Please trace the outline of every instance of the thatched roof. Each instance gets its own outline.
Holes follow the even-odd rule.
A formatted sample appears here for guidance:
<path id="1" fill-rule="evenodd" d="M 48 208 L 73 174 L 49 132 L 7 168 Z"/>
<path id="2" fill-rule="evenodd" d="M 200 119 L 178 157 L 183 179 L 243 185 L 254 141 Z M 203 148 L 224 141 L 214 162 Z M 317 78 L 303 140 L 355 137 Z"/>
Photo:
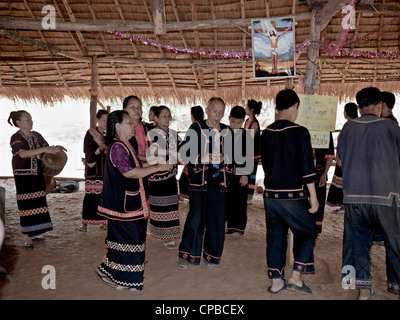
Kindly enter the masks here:
<path id="1" fill-rule="evenodd" d="M 46 102 L 61 100 L 67 96 L 74 98 L 89 98 L 91 85 L 91 62 L 97 65 L 98 100 L 122 98 L 129 94 L 151 99 L 172 98 L 181 102 L 218 95 L 230 103 L 240 103 L 249 98 L 271 98 L 286 85 L 293 85 L 298 92 L 303 92 L 301 75 L 290 81 L 283 79 L 253 80 L 252 58 L 226 59 L 191 53 L 174 52 L 174 48 L 181 47 L 192 49 L 217 49 L 221 51 L 251 51 L 252 43 L 248 33 L 252 18 L 296 16 L 296 47 L 307 43 L 310 38 L 311 12 L 317 6 L 321 9 L 329 1 L 305 0 L 75 0 L 9 0 L 0 2 L 0 96 L 27 100 L 36 99 Z M 319 63 L 317 94 L 324 94 L 344 96 L 354 94 L 359 88 L 374 85 L 386 90 L 399 92 L 400 66 L 400 57 L 375 59 L 346 56 L 330 58 L 322 47 Z M 399 1 L 365 0 L 359 2 L 356 7 L 357 28 L 349 32 L 344 47 L 355 52 L 359 50 L 369 53 L 380 51 L 398 53 L 400 49 L 400 20 L 396 18 L 400 13 Z M 321 41 L 336 41 L 341 30 L 342 13 L 338 11 L 322 31 Z M 155 35 L 152 8 L 156 2 L 165 4 L 166 33 Z M 157 44 L 170 45 L 167 49 L 123 39 L 117 39 L 109 31 L 115 30 L 154 40 Z M 41 13 L 45 4 L 55 8 L 56 30 L 46 30 L 41 27 L 42 20 L 48 13 Z M 297 51 L 296 69 L 304 74 L 306 70 L 307 51 Z"/>

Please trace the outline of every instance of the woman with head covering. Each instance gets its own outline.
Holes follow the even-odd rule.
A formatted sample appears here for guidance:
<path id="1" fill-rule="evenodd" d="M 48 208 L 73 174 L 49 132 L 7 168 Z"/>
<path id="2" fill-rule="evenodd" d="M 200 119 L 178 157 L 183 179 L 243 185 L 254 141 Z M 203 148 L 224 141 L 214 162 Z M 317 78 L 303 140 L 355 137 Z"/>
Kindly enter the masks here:
<path id="1" fill-rule="evenodd" d="M 10 144 L 12 149 L 13 156 L 12 161 L 13 173 L 15 181 L 17 198 L 17 202 L 20 218 L 21 232 L 26 236 L 23 247 L 31 249 L 33 248 L 32 240 L 44 240 L 42 234 L 53 229 L 46 198 L 46 188 L 45 177 L 43 172 L 41 156 L 45 153 L 53 154 L 66 149 L 61 146 L 50 146 L 40 133 L 32 130 L 33 126 L 32 118 L 30 114 L 23 110 L 11 112 L 8 121 L 9 124 L 20 128 L 11 138 Z"/>
<path id="2" fill-rule="evenodd" d="M 143 165 L 136 151 L 129 142 L 134 134 L 132 119 L 126 111 L 120 110 L 110 113 L 107 122 L 107 133 L 105 141 L 108 146 L 105 164 L 105 170 L 103 184 L 103 189 L 98 208 L 98 214 L 108 219 L 108 225 L 106 241 L 107 252 L 102 262 L 95 272 L 102 283 L 117 288 L 122 288 L 134 291 L 139 291 L 143 290 L 144 259 L 147 219 L 149 215 L 149 207 L 143 183 L 143 178 L 158 171 L 172 170 L 172 165 L 166 164 L 158 164 L 154 166 L 147 164 Z"/>

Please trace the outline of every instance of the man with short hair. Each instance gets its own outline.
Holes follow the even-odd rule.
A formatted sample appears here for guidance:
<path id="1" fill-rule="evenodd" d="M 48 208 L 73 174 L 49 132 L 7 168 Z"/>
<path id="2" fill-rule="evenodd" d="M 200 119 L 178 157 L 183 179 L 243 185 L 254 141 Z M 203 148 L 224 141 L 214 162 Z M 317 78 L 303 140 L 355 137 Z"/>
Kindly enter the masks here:
<path id="1" fill-rule="evenodd" d="M 298 96 L 293 90 L 287 89 L 279 92 L 276 98 L 276 108 L 278 115 L 277 121 L 266 128 L 261 135 L 261 154 L 262 164 L 265 174 L 264 184 L 265 188 L 264 195 L 264 202 L 267 230 L 267 253 L 268 275 L 273 284 L 268 289 L 268 293 L 275 294 L 286 289 L 308 294 L 312 293 L 311 289 L 301 280 L 301 275 L 305 273 L 314 273 L 314 267 L 313 248 L 318 232 L 313 215 L 318 209 L 318 203 L 315 186 L 316 175 L 311 144 L 311 138 L 309 132 L 306 128 L 294 123 L 297 117 L 300 101 Z M 289 227 L 294 235 L 294 244 L 293 248 L 294 260 L 293 272 L 288 280 L 284 279 L 286 261 L 287 237 Z M 310 204 L 307 199 L 306 187 L 310 197 Z"/>
<path id="2" fill-rule="evenodd" d="M 355 269 L 355 276 L 348 275 L 343 272 L 343 283 L 347 283 L 359 290 L 358 300 L 365 300 L 370 298 L 376 293 L 371 289 L 372 285 L 370 269 L 370 252 L 373 230 L 381 227 L 386 251 L 386 263 L 388 291 L 395 294 L 400 294 L 400 163 L 400 128 L 395 122 L 381 117 L 382 101 L 380 89 L 369 87 L 361 90 L 357 93 L 356 98 L 361 117 L 347 122 L 342 129 L 339 139 L 337 148 L 343 171 L 343 185 L 345 209 L 343 247 L 343 270 L 349 270 L 349 266 Z"/>
<path id="3" fill-rule="evenodd" d="M 383 91 L 382 93 L 381 91 L 382 105 L 382 109 L 381 116 L 385 118 L 390 119 L 394 121 L 398 124 L 398 121 L 394 116 L 392 111 L 394 107 L 395 103 L 395 96 L 392 92 Z"/>
<path id="4" fill-rule="evenodd" d="M 224 140 L 227 135 L 232 135 L 231 131 L 228 126 L 220 122 L 224 115 L 225 109 L 225 103 L 221 98 L 215 97 L 209 100 L 206 108 L 207 120 L 193 123 L 189 128 L 180 150 L 181 154 L 189 146 L 188 154 L 180 156 L 188 158 L 187 164 L 189 183 L 188 188 L 191 192 L 189 203 L 189 210 L 186 220 L 179 249 L 178 269 L 188 269 L 190 264 L 198 265 L 202 257 L 207 267 L 216 267 L 220 262 L 222 254 L 225 236 L 227 189 L 230 177 L 233 173 L 233 160 L 224 149 Z M 233 144 L 233 139 L 230 150 L 232 156 Z"/>

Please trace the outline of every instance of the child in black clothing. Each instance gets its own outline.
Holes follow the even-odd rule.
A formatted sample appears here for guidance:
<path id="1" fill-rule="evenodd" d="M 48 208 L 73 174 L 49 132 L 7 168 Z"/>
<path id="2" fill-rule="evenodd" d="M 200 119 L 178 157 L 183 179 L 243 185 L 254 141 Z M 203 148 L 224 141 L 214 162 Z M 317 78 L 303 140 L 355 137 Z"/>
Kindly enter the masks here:
<path id="1" fill-rule="evenodd" d="M 230 184 L 228 185 L 227 198 L 227 227 L 226 232 L 229 236 L 229 240 L 237 240 L 241 238 L 245 231 L 247 220 L 247 195 L 248 175 L 239 175 L 236 169 L 241 165 L 235 164 L 235 174 L 232 176 Z M 245 135 L 246 131 L 242 128 L 246 114 L 244 108 L 240 106 L 236 106 L 231 109 L 229 119 L 230 127 L 235 133 L 233 138 L 234 139 L 234 148 L 239 148 L 239 150 L 245 150 Z M 248 172 L 249 175 L 252 172 Z"/>

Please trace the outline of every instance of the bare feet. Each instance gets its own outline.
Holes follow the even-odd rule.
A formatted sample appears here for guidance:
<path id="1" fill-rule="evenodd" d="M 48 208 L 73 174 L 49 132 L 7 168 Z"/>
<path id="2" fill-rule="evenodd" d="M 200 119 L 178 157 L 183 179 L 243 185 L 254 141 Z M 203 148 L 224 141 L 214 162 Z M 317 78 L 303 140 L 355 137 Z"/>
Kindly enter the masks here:
<path id="1" fill-rule="evenodd" d="M 371 289 L 360 289 L 359 292 L 358 300 L 368 300 L 376 296 L 378 294 Z"/>

